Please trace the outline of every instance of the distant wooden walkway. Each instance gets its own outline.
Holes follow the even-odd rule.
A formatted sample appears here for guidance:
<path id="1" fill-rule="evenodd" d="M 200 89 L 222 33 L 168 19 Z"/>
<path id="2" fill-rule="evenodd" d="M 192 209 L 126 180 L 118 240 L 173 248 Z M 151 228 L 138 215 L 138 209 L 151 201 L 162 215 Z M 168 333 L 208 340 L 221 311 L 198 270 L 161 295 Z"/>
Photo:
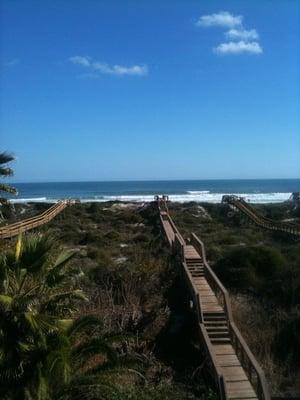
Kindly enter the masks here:
<path id="1" fill-rule="evenodd" d="M 253 222 L 257 225 L 261 227 L 269 230 L 285 232 L 294 235 L 300 235 L 300 226 L 292 223 L 286 222 L 276 221 L 265 217 L 259 214 L 255 208 L 254 208 L 242 198 L 237 196 L 231 195 L 224 195 L 222 201 L 224 203 L 230 204 L 235 207 L 249 218 Z"/>
<path id="2" fill-rule="evenodd" d="M 65 200 L 64 201 L 60 201 L 51 206 L 51 207 L 41 214 L 21 221 L 16 223 L 5 226 L 0 228 L 0 238 L 10 238 L 19 235 L 19 234 L 37 227 L 43 225 L 47 223 L 51 220 L 58 214 L 65 209 L 70 202 Z"/>
<path id="3" fill-rule="evenodd" d="M 192 234 L 188 242 L 183 239 L 169 214 L 165 197 L 161 198 L 157 197 L 161 223 L 163 230 L 174 255 L 178 257 L 182 266 L 188 285 L 194 308 L 198 318 L 200 338 L 203 344 L 220 399 L 251 400 L 259 399 L 270 400 L 270 395 L 264 374 L 247 345 L 233 320 L 230 302 L 227 291 L 216 276 L 207 262 L 204 245 L 196 235 Z"/>

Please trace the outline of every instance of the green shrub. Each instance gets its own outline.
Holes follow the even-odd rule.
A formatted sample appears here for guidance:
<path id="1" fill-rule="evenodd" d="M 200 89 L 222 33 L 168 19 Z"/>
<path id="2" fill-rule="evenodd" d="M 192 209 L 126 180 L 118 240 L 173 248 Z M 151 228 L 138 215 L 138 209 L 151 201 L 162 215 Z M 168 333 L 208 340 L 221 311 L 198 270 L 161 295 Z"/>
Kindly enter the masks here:
<path id="1" fill-rule="evenodd" d="M 266 295 L 276 291 L 278 281 L 285 265 L 285 259 L 279 251 L 265 246 L 252 246 L 250 247 L 242 247 L 236 248 L 227 253 L 227 255 L 219 260 L 216 264 L 216 271 L 225 285 L 237 289 L 243 290 L 251 288 Z"/>
<path id="2" fill-rule="evenodd" d="M 284 324 L 282 324 L 281 328 L 276 337 L 274 347 L 274 351 L 279 360 L 284 361 L 288 361 L 289 365 L 293 365 L 295 367 L 300 367 L 300 334 L 299 336 L 300 328 L 300 316 L 299 311 L 297 312 L 295 311 L 294 313 L 290 313 L 288 319 L 284 321 Z"/>
<path id="3" fill-rule="evenodd" d="M 140 234 L 135 235 L 133 239 L 133 242 L 136 243 L 141 243 L 148 242 L 150 240 L 149 235 L 148 235 L 145 233 L 138 233 Z"/>
<path id="4" fill-rule="evenodd" d="M 104 234 L 104 237 L 109 240 L 114 241 L 118 241 L 120 237 L 119 233 L 113 230 L 110 231 Z"/>

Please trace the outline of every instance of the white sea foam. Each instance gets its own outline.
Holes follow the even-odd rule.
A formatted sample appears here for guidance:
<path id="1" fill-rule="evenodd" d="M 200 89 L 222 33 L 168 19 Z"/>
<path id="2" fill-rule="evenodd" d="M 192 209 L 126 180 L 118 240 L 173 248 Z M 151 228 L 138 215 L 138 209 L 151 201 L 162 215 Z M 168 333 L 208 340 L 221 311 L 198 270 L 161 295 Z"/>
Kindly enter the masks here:
<path id="1" fill-rule="evenodd" d="M 194 195 L 201 194 L 199 195 L 203 194 L 207 194 L 211 192 L 210 191 L 204 190 L 202 191 L 187 191 L 188 194 L 192 194 Z"/>
<path id="2" fill-rule="evenodd" d="M 197 192 L 182 194 L 172 194 L 168 196 L 170 201 L 183 203 L 193 201 L 198 202 L 221 203 L 223 195 L 228 194 L 229 193 L 211 193 L 208 191 L 200 191 L 202 192 Z M 235 195 L 245 198 L 245 200 L 251 203 L 279 203 L 288 200 L 292 193 L 235 193 Z M 81 200 L 82 202 L 97 201 L 101 202 L 108 201 L 116 201 L 139 202 L 148 202 L 153 201 L 154 197 L 153 195 L 120 195 L 118 196 L 104 196 L 98 199 L 85 199 Z"/>
<path id="3" fill-rule="evenodd" d="M 222 196 L 230 193 L 212 193 L 208 191 L 188 191 L 187 193 L 179 194 L 174 194 L 168 195 L 169 199 L 174 202 L 184 203 L 187 202 L 197 202 L 220 203 L 222 200 Z M 289 199 L 292 193 L 278 192 L 271 193 L 233 193 L 237 196 L 242 197 L 248 202 L 253 203 L 280 203 Z M 146 195 L 141 194 L 141 195 L 115 195 L 96 196 L 92 198 L 82 198 L 80 199 L 82 203 L 91 202 L 121 201 L 128 202 L 150 202 L 154 200 L 154 194 Z M 43 196 L 38 198 L 28 198 L 12 199 L 11 201 L 14 203 L 41 202 L 53 203 L 60 199 L 47 198 Z"/>
<path id="4" fill-rule="evenodd" d="M 33 198 L 16 198 L 10 199 L 10 202 L 13 203 L 20 203 L 37 202 L 55 202 L 55 200 L 49 199 L 46 198 L 48 197 L 37 197 Z"/>

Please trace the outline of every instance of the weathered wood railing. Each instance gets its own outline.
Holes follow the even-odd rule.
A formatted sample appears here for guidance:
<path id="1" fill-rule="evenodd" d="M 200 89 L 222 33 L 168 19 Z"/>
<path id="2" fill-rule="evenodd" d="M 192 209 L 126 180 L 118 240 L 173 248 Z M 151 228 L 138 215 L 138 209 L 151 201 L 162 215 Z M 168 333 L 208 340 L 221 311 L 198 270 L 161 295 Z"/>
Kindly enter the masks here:
<path id="1" fill-rule="evenodd" d="M 203 243 L 193 232 L 188 242 L 196 249 L 202 260 L 204 267 L 204 271 L 207 282 L 215 293 L 225 313 L 230 335 L 231 343 L 235 351 L 237 356 L 257 394 L 258 399 L 263 400 L 269 400 L 270 396 L 265 376 L 261 368 L 258 364 L 235 324 L 233 319 L 231 306 L 228 292 L 217 277 L 207 262 L 205 248 Z M 199 325 L 200 338 L 204 348 L 212 373 L 220 400 L 228 399 L 225 381 L 217 362 L 215 353 L 204 324 L 199 290 L 195 287 L 191 273 L 187 266 L 184 251 L 186 244 L 169 214 L 167 210 L 165 198 L 161 199 L 157 197 L 160 214 L 163 213 L 163 218 L 167 218 L 171 226 L 174 227 L 174 238 L 171 244 L 173 253 L 179 258 L 191 293 L 193 305 L 195 309 Z M 166 237 L 169 233 L 165 231 Z M 162 224 L 163 229 L 165 229 L 164 225 Z"/>
<path id="2" fill-rule="evenodd" d="M 0 228 L 0 238 L 8 238 L 16 236 L 24 232 L 42 225 L 48 222 L 54 218 L 58 214 L 71 202 L 65 200 L 64 201 L 60 201 L 56 203 L 44 212 L 36 216 L 5 226 Z"/>
<path id="3" fill-rule="evenodd" d="M 227 203 L 232 205 L 242 212 L 246 215 L 257 225 L 266 229 L 280 231 L 295 235 L 300 235 L 300 226 L 292 223 L 286 222 L 276 221 L 265 217 L 261 215 L 249 204 L 242 198 L 232 195 L 224 195 L 222 201 L 222 202 Z"/>
<path id="4" fill-rule="evenodd" d="M 218 395 L 220 400 L 227 400 L 228 398 L 224 377 L 217 363 L 216 357 L 213 349 L 206 329 L 203 323 L 199 323 L 200 331 L 200 336 L 206 352 L 208 364 L 212 372 L 212 376 L 215 382 L 215 386 L 218 390 Z"/>

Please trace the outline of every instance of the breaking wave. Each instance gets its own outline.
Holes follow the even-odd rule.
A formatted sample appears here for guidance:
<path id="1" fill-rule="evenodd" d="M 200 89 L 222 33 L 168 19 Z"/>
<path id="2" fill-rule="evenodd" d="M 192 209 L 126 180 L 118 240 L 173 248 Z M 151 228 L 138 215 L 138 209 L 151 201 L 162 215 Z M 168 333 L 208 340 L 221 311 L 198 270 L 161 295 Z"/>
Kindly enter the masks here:
<path id="1" fill-rule="evenodd" d="M 30 198 L 14 198 L 10 199 L 10 202 L 13 203 L 20 203 L 37 202 L 55 202 L 57 201 L 53 199 L 47 199 L 47 197 L 34 197 Z"/>
<path id="2" fill-rule="evenodd" d="M 223 196 L 230 193 L 212 193 L 209 191 L 187 191 L 186 193 L 178 194 L 172 194 L 168 195 L 170 200 L 174 202 L 184 203 L 187 202 L 197 202 L 220 203 Z M 79 200 L 84 203 L 89 202 L 103 202 L 112 201 L 135 202 L 150 202 L 154 200 L 154 194 L 136 194 L 134 195 L 105 195 L 89 197 L 78 197 Z M 233 193 L 237 196 L 243 197 L 247 202 L 254 203 L 280 203 L 288 200 L 292 193 L 280 192 L 275 192 L 273 193 Z M 11 200 L 12 203 L 43 202 L 53 203 L 59 200 L 59 198 L 35 197 L 30 198 L 16 198 Z"/>

